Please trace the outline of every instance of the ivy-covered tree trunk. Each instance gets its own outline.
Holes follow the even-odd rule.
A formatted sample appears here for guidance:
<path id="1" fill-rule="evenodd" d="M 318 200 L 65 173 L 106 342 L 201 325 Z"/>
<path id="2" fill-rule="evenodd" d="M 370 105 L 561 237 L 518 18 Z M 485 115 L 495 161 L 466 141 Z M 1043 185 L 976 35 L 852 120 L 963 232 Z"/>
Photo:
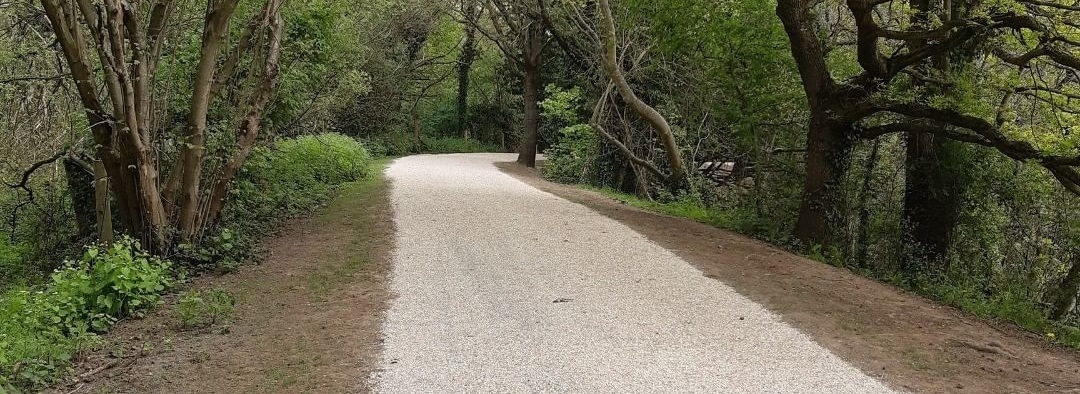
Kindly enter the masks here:
<path id="1" fill-rule="evenodd" d="M 905 136 L 906 150 L 904 203 L 901 222 L 904 240 L 911 248 L 910 253 L 901 258 L 901 270 L 911 284 L 919 275 L 947 270 L 943 265 L 952 237 L 953 230 L 959 220 L 960 196 L 962 192 L 961 177 L 950 173 L 949 165 L 951 145 L 937 134 L 911 131 Z M 948 1 L 936 0 L 910 0 L 914 11 L 911 24 L 928 29 L 935 9 L 942 11 L 946 20 L 951 19 L 953 14 L 947 5 Z M 939 55 L 915 67 L 918 72 L 928 75 L 948 70 L 949 63 L 944 55 Z M 925 92 L 940 92 L 942 87 L 915 77 L 912 84 Z M 924 39 L 911 42 L 916 51 L 930 44 Z"/>
<path id="2" fill-rule="evenodd" d="M 843 179 L 849 166 L 852 144 L 851 133 L 853 127 L 830 118 L 831 113 L 825 105 L 811 103 L 812 115 L 807 145 L 804 189 L 794 233 L 795 238 L 807 247 L 821 245 L 838 245 L 841 240 L 839 232 L 843 218 L 843 194 L 841 188 Z"/>

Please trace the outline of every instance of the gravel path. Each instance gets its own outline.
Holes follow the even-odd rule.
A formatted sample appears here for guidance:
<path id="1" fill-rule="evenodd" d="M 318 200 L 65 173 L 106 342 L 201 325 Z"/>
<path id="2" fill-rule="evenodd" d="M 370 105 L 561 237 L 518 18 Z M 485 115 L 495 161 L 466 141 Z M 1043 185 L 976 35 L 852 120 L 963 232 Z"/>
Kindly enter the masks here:
<path id="1" fill-rule="evenodd" d="M 391 302 L 383 328 L 385 344 L 379 372 L 370 378 L 377 393 L 859 393 L 888 393 L 893 391 L 836 357 L 761 307 L 625 226 L 584 207 L 540 191 L 498 171 L 492 162 L 514 160 L 514 155 L 472 154 L 406 157 L 398 160 L 388 169 L 398 234 L 390 289 L 398 297 Z"/>

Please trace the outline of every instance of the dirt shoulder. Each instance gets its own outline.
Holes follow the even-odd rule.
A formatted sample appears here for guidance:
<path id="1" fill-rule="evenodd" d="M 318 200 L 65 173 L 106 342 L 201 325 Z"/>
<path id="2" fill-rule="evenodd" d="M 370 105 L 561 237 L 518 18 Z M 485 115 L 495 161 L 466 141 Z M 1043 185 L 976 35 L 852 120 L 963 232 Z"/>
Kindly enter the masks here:
<path id="1" fill-rule="evenodd" d="M 175 312 L 175 298 L 146 318 L 122 322 L 105 337 L 109 345 L 80 365 L 81 381 L 56 390 L 63 393 L 329 393 L 369 391 L 366 379 L 376 366 L 381 348 L 379 331 L 384 308 L 389 295 L 385 285 L 394 233 L 388 181 L 381 175 L 374 179 L 345 186 L 336 198 L 312 218 L 300 220 L 264 243 L 270 254 L 262 264 L 242 267 L 236 272 L 222 276 L 199 278 L 190 286 L 194 289 L 223 289 L 235 297 L 235 311 L 228 329 L 193 331 L 180 329 Z"/>
<path id="2" fill-rule="evenodd" d="M 984 320 L 853 273 L 795 255 L 747 237 L 689 220 L 661 215 L 631 207 L 594 192 L 543 180 L 532 170 L 514 163 L 501 163 L 500 169 L 537 188 L 583 205 L 621 222 L 699 268 L 705 276 L 719 280 L 766 307 L 831 351 L 870 375 L 878 377 L 895 388 L 922 393 L 1080 393 L 1080 352 L 1053 346 L 1030 333 Z"/>

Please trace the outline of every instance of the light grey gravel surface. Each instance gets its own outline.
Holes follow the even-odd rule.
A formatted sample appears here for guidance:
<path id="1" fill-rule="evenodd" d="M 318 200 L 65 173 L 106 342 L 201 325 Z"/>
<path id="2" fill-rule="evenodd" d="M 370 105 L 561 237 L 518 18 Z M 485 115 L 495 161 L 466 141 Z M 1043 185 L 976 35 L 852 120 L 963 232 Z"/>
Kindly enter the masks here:
<path id="1" fill-rule="evenodd" d="M 385 344 L 379 371 L 370 379 L 376 393 L 890 393 L 888 387 L 855 369 L 763 308 L 627 227 L 582 206 L 541 191 L 500 172 L 492 163 L 513 160 L 515 155 L 471 154 L 406 157 L 395 161 L 387 171 L 393 183 L 392 199 L 398 231 L 390 286 L 396 297 L 391 301 L 383 329 Z"/>

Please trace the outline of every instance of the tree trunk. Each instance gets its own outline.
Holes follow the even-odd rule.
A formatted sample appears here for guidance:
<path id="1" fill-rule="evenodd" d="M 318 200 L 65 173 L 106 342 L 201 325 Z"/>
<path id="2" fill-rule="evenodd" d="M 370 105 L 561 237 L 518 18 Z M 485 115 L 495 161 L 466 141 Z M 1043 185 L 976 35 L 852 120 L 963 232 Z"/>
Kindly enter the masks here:
<path id="1" fill-rule="evenodd" d="M 873 188 L 872 181 L 877 164 L 879 160 L 880 146 L 881 142 L 879 138 L 873 141 L 870 155 L 867 158 L 865 165 L 866 174 L 864 176 L 862 187 L 859 197 L 859 208 L 858 237 L 853 249 L 856 265 L 865 268 L 870 266 L 867 261 L 869 242 L 869 232 L 871 212 L 869 205 L 869 198 Z"/>
<path id="2" fill-rule="evenodd" d="M 181 150 L 181 200 L 178 224 L 181 242 L 192 242 L 197 231 L 200 202 L 200 186 L 206 134 L 208 110 L 222 41 L 228 29 L 228 23 L 239 0 L 225 0 L 215 7 L 208 9 L 203 31 L 200 55 L 193 84 L 193 93 L 184 144 Z"/>
<path id="3" fill-rule="evenodd" d="M 911 285 L 922 274 L 939 272 L 945 269 L 942 265 L 951 241 L 951 236 L 959 218 L 959 194 L 963 191 L 958 178 L 948 173 L 947 163 L 949 146 L 945 139 L 930 133 L 909 132 L 906 136 L 906 153 L 904 202 L 901 222 L 904 240 L 913 248 L 901 261 L 901 270 Z M 913 25 L 929 29 L 936 8 L 940 8 L 944 12 L 943 19 L 950 20 L 954 10 L 939 0 L 912 0 L 911 5 L 915 12 L 912 17 Z M 918 65 L 917 69 L 924 74 L 932 74 L 932 70 L 947 70 L 949 61 L 945 56 L 935 56 L 930 63 Z M 931 93 L 942 91 L 942 87 L 916 79 L 913 85 Z M 917 50 L 929 44 L 926 40 L 913 41 L 913 50 Z"/>
<path id="4" fill-rule="evenodd" d="M 217 222 L 226 202 L 227 193 L 238 173 L 249 157 L 260 130 L 263 114 L 277 85 L 280 69 L 279 65 L 283 27 L 283 23 L 280 11 L 282 0 L 268 0 L 263 10 L 268 25 L 267 38 L 267 50 L 260 80 L 255 91 L 249 98 L 248 110 L 241 122 L 237 134 L 237 150 L 220 169 L 217 180 L 211 190 L 209 208 L 199 228 L 205 228 Z"/>
<path id="5" fill-rule="evenodd" d="M 104 165 L 100 160 L 93 161 L 94 181 L 94 190 L 96 229 L 99 241 L 104 244 L 108 244 L 112 243 L 114 234 L 112 219 L 112 212 L 111 201 L 109 193 L 109 178 Z"/>
<path id="6" fill-rule="evenodd" d="M 457 64 L 458 80 L 457 109 L 457 125 L 459 135 L 466 139 L 470 139 L 470 131 L 468 125 L 468 93 L 470 80 L 469 79 L 470 71 L 476 55 L 476 31 L 475 24 L 476 7 L 472 0 L 462 0 L 462 11 L 463 15 L 468 22 L 464 26 L 464 39 L 460 56 Z"/>
<path id="7" fill-rule="evenodd" d="M 668 180 L 669 186 L 676 190 L 681 190 L 688 187 L 687 171 L 683 162 L 681 152 L 678 146 L 671 128 L 664 116 L 640 99 L 633 91 L 625 77 L 618 63 L 615 27 L 610 5 L 607 0 L 601 0 L 596 3 L 601 17 L 601 35 L 603 47 L 602 60 L 604 70 L 625 102 L 644 120 L 653 128 L 662 143 L 671 172 Z"/>
<path id="8" fill-rule="evenodd" d="M 524 62 L 522 66 L 523 78 L 524 128 L 517 162 L 530 167 L 535 167 L 537 151 L 536 152 L 540 118 L 539 108 L 540 84 L 540 52 L 543 46 L 542 39 L 544 30 L 542 26 L 528 27 L 524 51 Z"/>
<path id="9" fill-rule="evenodd" d="M 911 279 L 921 274 L 939 270 L 941 261 L 945 258 L 953 230 L 959 218 L 959 196 L 962 186 L 957 184 L 958 180 L 946 173 L 943 163 L 948 147 L 945 141 L 929 133 L 907 133 L 906 142 L 905 185 L 902 223 L 904 227 L 905 237 L 913 248 L 911 254 L 903 259 L 902 272 Z"/>
<path id="10" fill-rule="evenodd" d="M 1071 268 L 1066 277 L 1059 287 L 1057 293 L 1056 300 L 1054 301 L 1050 315 L 1051 319 L 1061 321 L 1067 318 L 1076 305 L 1078 296 L 1080 293 L 1080 255 L 1074 254 L 1073 263 Z"/>
<path id="11" fill-rule="evenodd" d="M 794 233 L 795 237 L 806 247 L 836 245 L 841 238 L 838 233 L 842 220 L 843 196 L 841 188 L 843 179 L 848 166 L 852 142 L 849 136 L 852 131 L 850 125 L 839 123 L 829 119 L 829 112 L 823 108 L 814 108 L 811 118 L 806 157 L 806 176 L 799 214 Z"/>
<path id="12" fill-rule="evenodd" d="M 94 175 L 91 169 L 84 168 L 77 158 L 68 157 L 63 160 L 64 168 L 70 196 L 78 230 L 78 234 L 81 239 L 89 239 L 95 236 L 96 221 L 94 205 Z"/>

